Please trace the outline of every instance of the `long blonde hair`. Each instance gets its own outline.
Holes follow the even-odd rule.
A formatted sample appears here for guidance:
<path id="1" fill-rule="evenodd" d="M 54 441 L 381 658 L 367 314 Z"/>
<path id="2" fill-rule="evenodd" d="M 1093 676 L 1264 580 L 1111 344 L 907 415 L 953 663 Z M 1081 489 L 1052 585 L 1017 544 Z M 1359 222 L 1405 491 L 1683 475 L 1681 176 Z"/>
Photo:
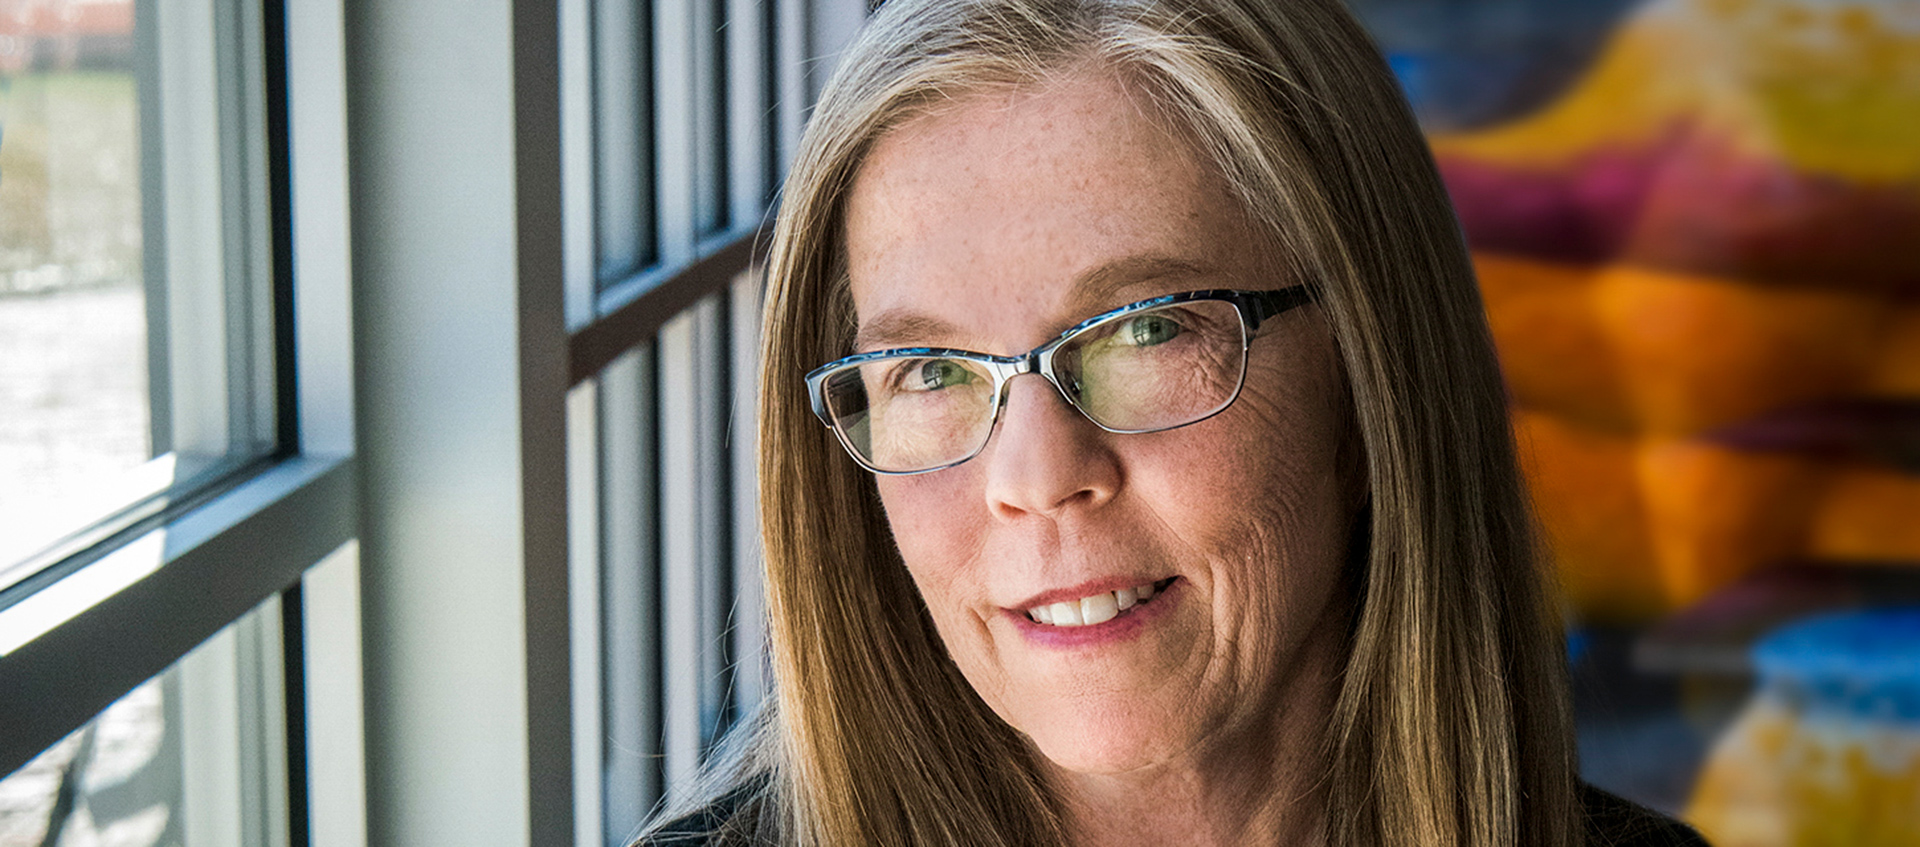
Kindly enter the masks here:
<path id="1" fill-rule="evenodd" d="M 1065 843 L 1058 804 L 1045 790 L 1031 748 L 975 695 L 948 657 L 893 546 L 871 476 L 854 465 L 810 412 L 801 379 L 810 368 L 848 353 L 853 319 L 841 251 L 843 205 L 854 174 L 877 137 L 941 102 L 988 87 L 1029 85 L 1088 63 L 1126 75 L 1191 135 L 1318 296 L 1342 356 L 1366 459 L 1370 507 L 1355 535 L 1355 612 L 1329 747 L 1329 838 L 1339 845 L 1576 845 L 1581 840 L 1563 650 L 1514 455 L 1501 385 L 1466 249 L 1422 138 L 1377 50 L 1335 0 L 891 0 L 850 48 L 818 105 L 786 186 L 768 265 L 759 470 L 777 704 L 759 724 L 745 759 L 764 763 L 758 815 L 790 842 L 811 845 L 1037 845 Z"/>

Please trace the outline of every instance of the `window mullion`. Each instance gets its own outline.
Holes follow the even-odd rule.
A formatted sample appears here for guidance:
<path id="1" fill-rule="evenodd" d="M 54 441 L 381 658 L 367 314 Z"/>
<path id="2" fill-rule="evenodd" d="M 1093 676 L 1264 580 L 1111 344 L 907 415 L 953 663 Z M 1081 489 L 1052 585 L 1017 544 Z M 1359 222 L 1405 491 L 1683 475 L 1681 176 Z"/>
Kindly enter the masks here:
<path id="1" fill-rule="evenodd" d="M 660 495 L 655 352 L 650 344 L 617 359 L 599 377 L 601 572 L 602 665 L 604 810 L 605 832 L 613 840 L 637 826 L 663 791 L 662 724 L 662 642 L 659 519 Z"/>

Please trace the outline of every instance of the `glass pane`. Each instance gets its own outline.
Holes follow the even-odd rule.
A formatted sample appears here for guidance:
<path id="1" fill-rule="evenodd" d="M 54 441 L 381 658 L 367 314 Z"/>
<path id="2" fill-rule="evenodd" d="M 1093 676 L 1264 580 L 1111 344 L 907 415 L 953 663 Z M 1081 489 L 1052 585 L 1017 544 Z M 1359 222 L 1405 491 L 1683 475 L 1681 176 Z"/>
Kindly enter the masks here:
<path id="1" fill-rule="evenodd" d="M 106 533 L 96 525 L 123 510 L 116 527 L 162 508 L 165 496 L 266 449 L 272 438 L 271 324 L 258 9 L 232 0 L 55 0 L 10 6 L 0 30 L 0 589 Z"/>
<path id="2" fill-rule="evenodd" d="M 177 808 L 180 804 L 178 737 L 167 722 L 168 686 L 157 678 L 137 688 L 100 714 L 87 726 L 67 738 L 0 783 L 0 845 L 24 847 L 46 844 L 160 845 L 180 842 Z M 100 802 L 109 788 L 114 789 L 112 801 Z"/>
<path id="3" fill-rule="evenodd" d="M 0 567 L 11 563 L 48 540 L 44 530 L 75 510 L 97 516 L 120 504 L 94 505 L 100 484 L 117 479 L 152 458 L 148 386 L 137 90 L 132 67 L 132 9 L 96 4 L 74 25 L 83 35 L 64 40 L 47 31 L 57 24 L 53 13 L 32 19 L 26 32 L 1 38 L 13 50 L 0 54 Z"/>
<path id="4" fill-rule="evenodd" d="M 593 4 L 593 52 L 595 157 L 596 279 L 602 286 L 618 282 L 656 261 L 653 164 L 655 143 L 650 92 L 652 87 L 650 7 L 647 3 L 600 0 Z"/>
<path id="5" fill-rule="evenodd" d="M 692 46 L 697 66 L 695 83 L 694 118 L 697 151 L 695 161 L 698 172 L 696 179 L 695 225 L 702 238 L 730 227 L 729 208 L 728 68 L 726 29 L 728 24 L 726 0 L 705 0 L 694 5 L 696 41 Z"/>
<path id="6" fill-rule="evenodd" d="M 277 597 L 230 625 L 160 675 L 134 689 L 81 728 L 0 782 L 0 847 L 162 847 L 214 843 L 286 845 L 283 798 L 285 787 L 283 676 L 279 637 L 281 623 Z"/>

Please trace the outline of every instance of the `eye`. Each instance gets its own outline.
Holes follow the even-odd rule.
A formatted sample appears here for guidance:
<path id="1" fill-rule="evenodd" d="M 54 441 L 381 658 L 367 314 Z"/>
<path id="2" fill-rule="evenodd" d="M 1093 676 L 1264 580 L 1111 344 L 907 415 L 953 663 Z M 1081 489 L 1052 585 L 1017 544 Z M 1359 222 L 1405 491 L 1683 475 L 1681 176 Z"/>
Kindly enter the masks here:
<path id="1" fill-rule="evenodd" d="M 1117 334 L 1122 342 L 1132 346 L 1145 347 L 1163 344 L 1174 339 L 1183 332 L 1183 327 L 1169 316 L 1162 314 L 1145 314 L 1128 319 Z"/>
<path id="2" fill-rule="evenodd" d="M 921 366 L 920 375 L 923 387 L 929 391 L 966 384 L 972 381 L 972 373 L 951 360 L 930 360 Z"/>
<path id="3" fill-rule="evenodd" d="M 936 391 L 968 384 L 977 379 L 975 374 L 955 361 L 947 359 L 925 359 L 903 362 L 898 372 L 902 391 Z"/>

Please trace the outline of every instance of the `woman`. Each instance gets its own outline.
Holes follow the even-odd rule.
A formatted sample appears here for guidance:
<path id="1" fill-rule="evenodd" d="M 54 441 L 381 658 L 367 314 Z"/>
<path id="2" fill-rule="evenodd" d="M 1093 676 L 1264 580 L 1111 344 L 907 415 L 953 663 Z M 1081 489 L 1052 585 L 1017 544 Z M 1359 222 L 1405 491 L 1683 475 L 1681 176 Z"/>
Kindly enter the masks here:
<path id="1" fill-rule="evenodd" d="M 1380 57 L 1335 0 L 892 0 L 871 22 L 822 98 L 785 191 L 769 269 L 760 471 L 778 705 L 733 741 L 691 808 L 668 814 L 650 843 L 1568 845 L 1677 842 L 1686 831 L 1578 786 L 1562 647 L 1515 463 L 1499 380 L 1466 252 L 1421 137 Z M 1654 840 L 1613 839 L 1623 828 L 1646 828 Z"/>

